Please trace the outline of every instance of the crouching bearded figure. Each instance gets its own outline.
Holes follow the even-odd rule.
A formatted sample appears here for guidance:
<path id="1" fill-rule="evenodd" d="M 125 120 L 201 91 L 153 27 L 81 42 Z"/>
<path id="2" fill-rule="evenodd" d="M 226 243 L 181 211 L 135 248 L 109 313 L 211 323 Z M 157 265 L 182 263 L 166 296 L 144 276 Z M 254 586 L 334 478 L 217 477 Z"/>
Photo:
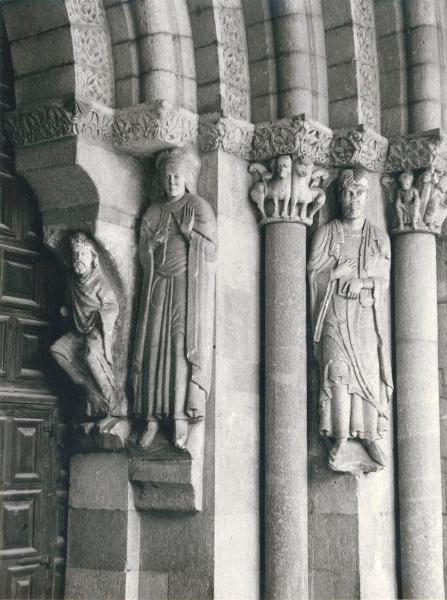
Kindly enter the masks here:
<path id="1" fill-rule="evenodd" d="M 390 261 L 390 243 L 387 234 L 376 227 L 364 217 L 368 188 L 367 180 L 360 171 L 344 170 L 340 177 L 340 186 L 342 218 L 333 220 L 319 228 L 313 238 L 308 266 L 311 300 L 311 312 L 317 356 L 320 367 L 319 431 L 321 435 L 333 438 L 334 442 L 329 456 L 329 466 L 335 470 L 345 470 L 337 461 L 349 438 L 358 438 L 379 470 L 386 464 L 386 456 L 377 442 L 386 428 L 387 406 L 393 391 L 390 361 L 383 341 L 382 318 L 384 295 L 389 283 Z"/>
<path id="2" fill-rule="evenodd" d="M 87 415 L 94 417 L 102 417 L 100 424 L 100 432 L 109 432 L 124 416 L 115 389 L 115 381 L 112 352 L 115 336 L 115 325 L 119 311 L 117 298 L 99 264 L 97 251 L 93 242 L 82 231 L 70 236 L 72 257 L 71 297 L 73 329 L 64 335 L 53 344 L 50 350 L 53 357 L 75 383 L 81 385 L 85 390 L 87 398 Z M 67 307 L 63 307 L 60 312 L 67 317 L 71 314 Z"/>
<path id="3" fill-rule="evenodd" d="M 143 217 L 140 233 L 139 252 L 143 273 L 133 364 L 134 411 L 136 416 L 146 421 L 147 426 L 139 442 L 143 448 L 150 447 L 159 428 L 165 428 L 176 447 L 185 450 L 188 438 L 188 425 L 204 419 L 205 404 L 210 388 L 213 346 L 215 261 L 217 236 L 215 215 L 208 202 L 193 193 L 200 168 L 199 160 L 193 152 L 176 148 L 158 155 L 156 162 L 157 178 L 162 192 L 150 204 Z"/>

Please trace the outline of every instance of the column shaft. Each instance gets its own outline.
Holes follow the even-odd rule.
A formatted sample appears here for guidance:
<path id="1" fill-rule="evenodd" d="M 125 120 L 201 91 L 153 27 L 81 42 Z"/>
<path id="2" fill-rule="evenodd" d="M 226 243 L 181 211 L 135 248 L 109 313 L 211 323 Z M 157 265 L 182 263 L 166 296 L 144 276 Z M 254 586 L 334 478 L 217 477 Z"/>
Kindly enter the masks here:
<path id="1" fill-rule="evenodd" d="M 442 539 L 442 504 L 441 485 L 437 328 L 436 268 L 436 253 L 435 236 L 423 233 L 412 233 L 396 236 L 394 262 L 395 268 L 396 364 L 399 487 L 402 594 L 405 599 L 444 598 Z"/>
<path id="2" fill-rule="evenodd" d="M 278 222 L 269 224 L 265 227 L 265 329 L 265 388 L 266 392 L 265 435 L 265 464 L 266 482 L 265 520 L 266 576 L 265 597 L 269 600 L 294 600 L 307 599 L 308 552 L 307 525 L 307 419 L 306 412 L 307 396 L 306 347 L 306 228 L 303 224 Z"/>

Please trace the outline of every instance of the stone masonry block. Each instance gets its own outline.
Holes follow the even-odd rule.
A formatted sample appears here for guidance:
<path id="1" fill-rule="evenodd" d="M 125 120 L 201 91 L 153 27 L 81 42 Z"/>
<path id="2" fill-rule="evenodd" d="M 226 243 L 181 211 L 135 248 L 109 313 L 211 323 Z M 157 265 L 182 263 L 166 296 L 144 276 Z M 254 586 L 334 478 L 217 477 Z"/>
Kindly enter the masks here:
<path id="1" fill-rule="evenodd" d="M 176 67 L 175 62 L 172 37 L 171 34 L 163 32 L 150 35 L 143 38 L 140 43 L 141 68 L 142 72 L 148 72 L 157 69 L 162 69 L 167 71 L 174 72 Z"/>
<path id="2" fill-rule="evenodd" d="M 283 0 L 280 2 L 275 2 L 271 3 L 271 13 L 273 19 L 290 16 L 300 13 L 304 15 L 305 13 L 304 7 L 302 2 L 296 2 L 296 0 Z"/>
<path id="3" fill-rule="evenodd" d="M 125 79 L 127 78 L 139 76 L 139 68 L 138 49 L 135 43 L 131 42 L 125 42 L 125 43 L 114 46 L 113 50 L 114 68 L 115 80 Z"/>
<path id="4" fill-rule="evenodd" d="M 422 25 L 409 31 L 409 50 L 411 58 L 411 62 L 414 64 L 430 62 L 437 63 L 440 58 L 440 53 L 438 33 L 438 27 L 433 25 Z"/>
<path id="5" fill-rule="evenodd" d="M 124 455 L 116 453 L 94 453 L 83 455 L 76 455 L 72 458 L 70 470 L 71 474 L 71 483 L 69 501 L 70 507 L 80 509 L 85 508 L 89 509 L 128 510 L 128 462 Z"/>
<path id="6" fill-rule="evenodd" d="M 153 71 L 143 76 L 141 88 L 142 96 L 142 101 L 147 102 L 154 102 L 160 100 L 165 100 L 175 105 L 177 101 L 176 79 L 174 73 L 162 71 Z"/>
<path id="7" fill-rule="evenodd" d="M 171 5 L 171 11 L 173 26 L 173 32 L 175 35 L 191 37 L 191 29 L 190 18 L 188 10 L 188 3 L 183 0 L 175 0 Z"/>
<path id="8" fill-rule="evenodd" d="M 127 553 L 127 515 L 124 511 L 116 510 L 101 510 L 79 509 L 69 508 L 67 563 L 68 567 L 74 567 L 86 569 L 113 571 L 124 571 L 126 567 Z"/>
<path id="9" fill-rule="evenodd" d="M 296 14 L 294 15 L 282 17 L 275 20 L 275 31 L 276 51 L 277 55 L 296 51 L 309 52 L 309 45 L 307 23 L 307 18 L 305 14 Z"/>
<path id="10" fill-rule="evenodd" d="M 174 51 L 177 64 L 181 67 L 177 67 L 177 71 L 182 75 L 189 78 L 194 79 L 196 78 L 196 73 L 194 51 L 192 38 L 183 36 L 179 36 L 173 39 L 174 45 Z"/>
<path id="11" fill-rule="evenodd" d="M 278 104 L 279 106 L 278 111 L 280 118 L 292 115 L 303 113 L 313 118 L 314 118 L 313 111 L 313 95 L 310 89 L 296 89 L 286 91 L 281 93 Z"/>
<path id="12" fill-rule="evenodd" d="M 141 570 L 139 573 L 139 598 L 146 600 L 168 600 L 168 579 L 169 575 L 168 572 L 156 572 Z"/>
<path id="13" fill-rule="evenodd" d="M 419 0 L 407 0 L 403 5 L 407 12 L 408 20 L 412 28 L 420 25 L 437 25 L 436 3 L 432 2 L 422 2 Z"/>
<path id="14" fill-rule="evenodd" d="M 140 84 L 139 77 L 136 76 L 115 81 L 115 95 L 117 108 L 129 107 L 127 106 L 138 104 L 140 97 Z"/>
<path id="15" fill-rule="evenodd" d="M 319 570 L 325 570 L 329 564 L 332 571 L 340 575 L 345 571 L 349 571 L 352 575 L 357 574 L 359 566 L 358 545 L 359 541 L 358 536 L 359 528 L 358 515 L 310 513 L 309 518 L 309 544 L 309 568 Z"/>
<path id="16" fill-rule="evenodd" d="M 329 126 L 334 129 L 354 126 L 359 123 L 359 111 L 358 98 L 351 98 L 334 102 L 330 102 L 329 107 Z"/>
<path id="17" fill-rule="evenodd" d="M 123 42 L 133 40 L 137 37 L 137 32 L 134 19 L 133 18 L 131 5 L 127 4 L 117 4 L 107 9 L 107 21 L 109 28 L 111 39 L 113 45 L 122 43 Z"/>
<path id="18" fill-rule="evenodd" d="M 64 598 L 67 600 L 92 600 L 93 598 L 104 600 L 116 600 L 125 598 L 126 588 L 126 573 L 109 570 L 97 570 L 86 568 L 74 568 L 68 567 L 66 571 L 66 586 Z"/>
<path id="19" fill-rule="evenodd" d="M 26 77 L 16 81 L 15 88 L 17 107 L 22 107 L 53 98 L 58 98 L 72 95 L 75 91 L 75 84 L 74 65 L 58 67 L 37 75 Z"/>
<path id="20" fill-rule="evenodd" d="M 195 113 L 197 112 L 197 86 L 195 80 L 186 78 L 181 78 L 182 86 L 182 93 L 181 100 L 179 103 L 182 107 Z"/>
<path id="21" fill-rule="evenodd" d="M 216 27 L 213 9 L 208 6 L 208 7 L 196 12 L 190 12 L 191 27 L 194 37 L 194 42 L 196 50 L 203 47 L 208 46 L 216 42 Z"/>
<path id="22" fill-rule="evenodd" d="M 422 131 L 437 128 L 441 120 L 441 111 L 442 113 L 441 104 L 437 101 L 424 100 L 412 103 L 410 107 L 410 114 L 412 129 L 414 131 Z"/>
<path id="23" fill-rule="evenodd" d="M 250 61 L 257 61 L 269 57 L 273 57 L 275 53 L 271 23 L 269 22 L 260 22 L 262 23 L 257 23 L 247 28 L 247 40 L 248 52 Z M 250 69 L 253 69 L 253 64 L 251 64 Z"/>
<path id="24" fill-rule="evenodd" d="M 140 35 L 152 34 L 162 32 L 167 32 L 172 33 L 172 28 L 169 7 L 165 0 L 135 0 L 135 8 L 139 16 L 138 21 Z"/>
<path id="25" fill-rule="evenodd" d="M 382 109 L 391 108 L 397 105 L 402 106 L 406 105 L 407 97 L 407 92 L 406 79 L 407 73 L 406 69 L 398 70 L 382 73 L 380 79 L 380 89 L 382 104 Z"/>
<path id="26" fill-rule="evenodd" d="M 214 597 L 213 590 L 213 582 L 211 577 L 205 573 L 201 572 L 199 564 L 193 572 L 174 571 L 169 573 L 169 588 L 168 600 L 210 600 Z M 159 598 L 154 598 L 154 600 L 159 600 Z"/>
<path id="27" fill-rule="evenodd" d="M 60 27 L 68 24 L 69 22 L 64 3 L 65 2 L 52 0 L 33 0 L 30 2 L 27 0 L 18 1 L 2 5 L 2 12 L 5 21 L 7 32 L 9 42 Z"/>
<path id="28" fill-rule="evenodd" d="M 397 106 L 387 109 L 383 108 L 381 112 L 382 135 L 386 137 L 391 137 L 403 135 L 408 131 L 408 109 L 406 105 L 403 106 Z"/>
<path id="29" fill-rule="evenodd" d="M 209 82 L 214 81 L 219 78 L 220 72 L 218 52 L 216 46 L 212 45 L 207 47 L 196 49 L 195 54 L 195 58 L 198 84 L 205 84 Z"/>
<path id="30" fill-rule="evenodd" d="M 403 31 L 404 25 L 403 13 L 401 3 L 398 3 L 394 0 L 381 0 L 374 3 L 375 20 L 377 35 L 379 37 L 388 35 L 395 32 Z"/>
<path id="31" fill-rule="evenodd" d="M 327 30 L 351 23 L 352 21 L 351 8 L 351 4 L 349 0 L 327 0 L 322 0 L 322 5 L 325 27 Z"/>
<path id="32" fill-rule="evenodd" d="M 332 102 L 343 99 L 355 97 L 357 94 L 357 79 L 355 65 L 354 63 L 343 63 L 332 66 L 328 70 L 328 92 Z"/>
<path id="33" fill-rule="evenodd" d="M 351 26 L 348 25 L 331 30 L 326 32 L 326 47 L 328 66 L 329 67 L 340 63 L 352 61 L 355 57 L 355 51 L 353 34 Z"/>
<path id="34" fill-rule="evenodd" d="M 261 123 L 265 121 L 277 119 L 278 110 L 277 109 L 278 101 L 276 93 L 274 92 L 257 97 L 252 97 L 251 112 L 252 123 Z"/>
<path id="35" fill-rule="evenodd" d="M 281 91 L 289 90 L 298 87 L 302 89 L 311 89 L 310 66 L 310 56 L 306 53 L 295 53 L 291 55 L 280 56 L 277 60 L 278 88 Z M 303 108 L 301 112 L 305 112 Z"/>
<path id="36" fill-rule="evenodd" d="M 377 42 L 378 57 L 380 68 L 380 72 L 387 72 L 395 70 L 398 68 L 404 68 L 406 64 L 406 56 L 405 39 L 403 34 L 397 33 L 399 34 L 394 34 L 381 38 Z"/>
<path id="37" fill-rule="evenodd" d="M 222 99 L 221 96 L 220 82 L 216 82 L 211 84 L 207 83 L 200 85 L 197 93 L 198 111 L 200 113 L 209 113 L 219 111 L 221 110 Z"/>
<path id="38" fill-rule="evenodd" d="M 250 78 L 251 92 L 252 96 L 260 96 L 270 92 L 271 93 L 275 93 L 276 89 L 276 79 L 275 58 L 267 59 L 252 64 L 250 70 Z"/>
<path id="39" fill-rule="evenodd" d="M 425 63 L 427 64 L 414 65 L 412 69 L 412 85 L 410 86 L 409 101 L 412 102 L 425 100 L 436 101 L 440 101 L 440 70 L 439 65 L 431 63 Z"/>
<path id="40" fill-rule="evenodd" d="M 244 17 L 245 23 L 247 28 L 253 24 L 262 22 L 269 21 L 271 16 L 270 4 L 269 0 L 260 0 L 256 3 L 251 0 L 242 0 L 241 2 L 243 9 L 244 13 Z"/>
<path id="41" fill-rule="evenodd" d="M 37 36 L 15 41 L 11 45 L 12 58 L 16 77 L 21 77 L 33 73 L 38 73 L 56 67 L 73 62 L 72 40 L 69 26 L 65 26 L 60 28 L 45 32 Z"/>

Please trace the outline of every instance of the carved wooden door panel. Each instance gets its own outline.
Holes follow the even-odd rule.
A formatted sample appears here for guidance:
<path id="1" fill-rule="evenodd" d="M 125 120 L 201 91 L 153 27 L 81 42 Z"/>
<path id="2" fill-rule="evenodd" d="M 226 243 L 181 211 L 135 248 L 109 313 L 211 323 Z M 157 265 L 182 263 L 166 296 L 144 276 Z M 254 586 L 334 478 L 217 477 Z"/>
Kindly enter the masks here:
<path id="1" fill-rule="evenodd" d="M 48 349 L 50 342 L 48 300 L 50 260 L 41 243 L 37 203 L 24 182 L 13 178 L 1 178 L 0 183 L 0 599 L 42 599 L 62 597 L 65 542 L 66 475 L 58 462 L 58 436 L 60 427 L 57 410 L 57 399 L 52 392 L 47 371 L 50 361 Z"/>

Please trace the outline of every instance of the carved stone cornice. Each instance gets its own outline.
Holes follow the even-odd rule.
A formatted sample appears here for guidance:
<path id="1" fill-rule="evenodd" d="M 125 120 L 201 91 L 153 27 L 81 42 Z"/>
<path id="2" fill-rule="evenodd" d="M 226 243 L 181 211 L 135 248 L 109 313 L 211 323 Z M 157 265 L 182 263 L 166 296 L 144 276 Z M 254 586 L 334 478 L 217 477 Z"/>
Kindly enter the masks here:
<path id="1" fill-rule="evenodd" d="M 447 135 L 439 129 L 433 129 L 426 132 L 393 138 L 390 141 L 385 168 L 386 172 L 390 173 L 408 170 L 429 169 L 445 172 L 447 171 Z"/>
<path id="2" fill-rule="evenodd" d="M 16 146 L 21 147 L 70 136 L 84 135 L 90 138 L 94 141 L 110 145 L 116 149 L 137 155 L 145 155 L 173 146 L 182 146 L 196 142 L 198 123 L 198 115 L 184 109 L 174 107 L 164 101 L 153 105 L 143 104 L 127 109 L 114 110 L 103 107 L 84 105 L 73 102 L 55 101 L 50 104 L 26 110 L 10 113 L 6 116 L 5 127 L 8 136 Z"/>
<path id="3" fill-rule="evenodd" d="M 388 140 L 369 128 L 360 125 L 354 128 L 335 130 L 330 149 L 330 162 L 331 166 L 345 168 L 364 168 L 370 171 L 377 172 L 383 171 L 387 155 Z"/>
<path id="4" fill-rule="evenodd" d="M 198 132 L 198 146 L 200 151 L 205 153 L 211 151 L 220 150 L 244 159 L 250 159 L 254 129 L 254 125 L 248 122 L 235 119 L 230 117 L 222 118 L 218 115 L 207 115 L 200 118 Z"/>
<path id="5" fill-rule="evenodd" d="M 253 160 L 267 160 L 284 154 L 293 155 L 301 159 L 306 158 L 319 165 L 327 165 L 332 137 L 332 131 L 324 125 L 306 118 L 303 114 L 297 116 L 272 122 L 262 123 L 255 126 L 253 139 L 252 156 Z"/>

